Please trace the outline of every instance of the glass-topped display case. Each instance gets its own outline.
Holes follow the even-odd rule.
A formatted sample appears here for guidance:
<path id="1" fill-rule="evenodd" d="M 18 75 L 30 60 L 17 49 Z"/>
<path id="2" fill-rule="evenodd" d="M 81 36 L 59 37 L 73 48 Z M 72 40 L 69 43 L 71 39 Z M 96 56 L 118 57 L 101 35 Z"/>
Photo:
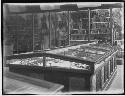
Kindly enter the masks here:
<path id="1" fill-rule="evenodd" d="M 8 17 L 8 19 L 6 23 L 7 28 L 8 32 L 7 30 L 8 33 L 5 35 L 8 35 L 7 40 L 7 42 L 11 42 L 13 45 L 13 53 L 16 54 L 16 53 L 19 54 L 17 53 L 31 52 L 33 49 L 33 41 L 32 43 L 33 39 L 32 37 L 33 35 L 33 28 L 32 30 L 33 23 L 32 14 L 30 13 L 26 13 L 28 14 L 10 14 Z"/>
<path id="2" fill-rule="evenodd" d="M 8 29 L 14 29 L 14 32 L 10 31 L 14 37 L 13 43 L 17 54 L 13 54 L 12 56 L 6 56 L 6 63 L 9 67 L 9 71 L 30 76 L 33 74 L 44 74 L 44 79 L 52 82 L 59 83 L 64 85 L 64 91 L 95 91 L 106 90 L 111 83 L 111 79 L 115 76 L 116 72 L 117 65 L 116 67 L 116 54 L 118 53 L 118 49 L 114 44 L 114 39 L 113 34 L 114 35 L 112 28 L 116 29 L 120 28 L 115 23 L 111 22 L 113 18 L 112 17 L 112 13 L 114 6 L 106 8 L 103 4 L 99 7 L 91 8 L 86 7 L 84 8 L 78 8 L 78 10 L 68 10 L 64 11 L 64 10 L 40 11 L 39 13 L 30 11 L 30 13 L 24 14 L 21 13 L 15 14 L 15 18 L 18 20 L 12 19 L 15 23 L 13 24 L 8 24 Z M 94 40 L 102 40 L 102 42 L 95 43 Z M 12 25 L 17 26 L 14 28 L 10 25 Z M 103 36 L 105 38 L 99 38 Z M 44 50 L 48 48 L 50 50 Z M 115 31 L 120 31 L 119 29 Z M 94 43 L 89 43 L 92 41 Z M 84 43 L 87 41 L 87 44 Z M 22 53 L 22 51 L 26 53 Z M 112 45 L 111 47 L 110 42 Z"/>
<path id="3" fill-rule="evenodd" d="M 110 17 L 111 12 L 110 9 L 94 9 L 96 10 L 91 10 L 91 16 L 90 14 L 91 22 L 90 21 L 91 25 L 90 38 L 90 40 L 95 40 L 96 39 L 105 41 L 106 40 L 111 43 L 110 40 L 111 42 L 110 38 L 111 40 L 111 33 L 112 35 L 111 30 L 111 15 Z M 100 37 L 102 38 L 99 38 Z"/>
<path id="4" fill-rule="evenodd" d="M 116 47 L 110 46 L 107 44 L 99 44 L 89 43 L 91 44 L 86 44 L 74 46 L 63 48 L 56 49 L 39 53 L 31 53 L 19 54 L 11 56 L 8 56 L 6 62 L 8 64 L 10 71 L 18 73 L 25 75 L 26 74 L 30 74 L 33 72 L 35 72 L 37 74 L 44 74 L 44 79 L 49 81 L 62 84 L 65 86 L 64 91 L 81 91 L 79 90 L 87 91 L 97 91 L 102 90 L 106 88 L 106 85 L 110 79 L 109 77 L 111 77 L 115 75 L 116 71 L 115 55 L 118 51 Z M 79 85 L 78 89 L 80 90 L 75 89 L 76 85 L 73 85 L 75 84 L 70 82 L 74 82 L 78 83 L 76 79 L 80 78 L 83 78 L 85 81 L 83 85 L 86 85 L 85 86 Z M 104 83 L 95 83 L 96 79 L 98 82 L 102 82 L 102 80 L 104 79 L 98 79 L 101 77 L 97 77 L 100 76 L 105 79 L 103 82 Z M 104 76 L 100 74 L 105 74 Z M 108 77 L 106 77 L 107 75 L 108 74 Z M 106 72 L 107 72 L 109 73 L 105 73 Z"/>

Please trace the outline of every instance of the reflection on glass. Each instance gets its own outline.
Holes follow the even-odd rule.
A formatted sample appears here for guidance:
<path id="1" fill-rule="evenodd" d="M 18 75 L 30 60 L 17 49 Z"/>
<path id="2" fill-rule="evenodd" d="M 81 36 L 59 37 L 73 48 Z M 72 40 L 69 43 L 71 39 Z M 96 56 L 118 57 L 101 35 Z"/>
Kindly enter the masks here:
<path id="1" fill-rule="evenodd" d="M 38 18 L 39 22 L 40 32 L 40 35 L 41 49 L 48 49 L 49 47 L 49 13 L 40 13 L 38 16 L 39 20 Z"/>
<path id="2" fill-rule="evenodd" d="M 71 49 L 65 50 L 61 49 L 63 50 L 61 52 L 57 52 L 56 54 L 68 56 L 72 57 L 79 58 L 87 60 L 94 61 L 100 58 L 101 56 L 107 52 L 107 50 L 99 49 L 98 47 L 98 49 L 91 47 L 87 46 L 89 47 L 85 46 L 87 47 L 84 46 L 80 46 L 80 48 Z M 51 50 L 51 52 L 55 54 L 55 52 L 52 52 Z"/>
<path id="3" fill-rule="evenodd" d="M 46 66 L 49 67 L 54 67 L 65 68 L 72 69 L 76 69 L 89 70 L 90 69 L 89 65 L 84 64 L 80 63 L 72 62 L 59 59 L 56 59 L 48 57 L 47 58 Z"/>
<path id="4" fill-rule="evenodd" d="M 33 49 L 33 42 L 32 42 L 33 40 L 32 35 L 33 37 L 33 32 L 32 27 L 33 21 L 32 14 L 28 13 L 26 14 L 12 14 L 8 16 L 8 20 L 6 22 L 7 26 L 7 30 L 8 38 L 5 39 L 7 39 L 7 43 L 11 43 L 15 46 L 13 48 L 14 52 L 12 53 L 18 53 L 31 52 Z"/>
<path id="5" fill-rule="evenodd" d="M 56 20 L 57 19 L 55 24 L 53 24 L 54 22 L 54 20 L 51 21 L 53 22 L 52 25 L 53 25 L 57 28 L 55 30 L 56 32 L 55 36 L 56 34 L 55 38 L 56 36 L 55 40 L 56 39 L 55 41 L 57 41 L 57 43 L 55 42 L 57 45 L 57 47 L 61 46 L 65 46 L 68 45 L 68 12 L 64 11 L 60 12 L 57 12 L 55 18 L 56 16 Z M 55 25 L 56 23 L 56 27 Z"/>
<path id="6" fill-rule="evenodd" d="M 43 66 L 43 57 L 33 57 L 33 58 L 19 59 L 17 59 L 7 60 L 7 64 L 12 64 L 23 65 L 36 66 Z"/>

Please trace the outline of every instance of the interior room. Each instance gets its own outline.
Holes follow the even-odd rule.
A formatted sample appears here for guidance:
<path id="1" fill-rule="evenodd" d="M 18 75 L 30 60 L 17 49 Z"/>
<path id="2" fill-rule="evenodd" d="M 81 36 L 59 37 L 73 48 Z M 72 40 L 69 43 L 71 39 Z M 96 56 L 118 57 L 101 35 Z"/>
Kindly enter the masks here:
<path id="1" fill-rule="evenodd" d="M 68 3 L 3 3 L 3 36 L 2 40 L 3 62 L 3 94 L 102 94 L 118 94 L 124 92 L 124 30 L 124 3 L 120 2 L 74 2 Z"/>

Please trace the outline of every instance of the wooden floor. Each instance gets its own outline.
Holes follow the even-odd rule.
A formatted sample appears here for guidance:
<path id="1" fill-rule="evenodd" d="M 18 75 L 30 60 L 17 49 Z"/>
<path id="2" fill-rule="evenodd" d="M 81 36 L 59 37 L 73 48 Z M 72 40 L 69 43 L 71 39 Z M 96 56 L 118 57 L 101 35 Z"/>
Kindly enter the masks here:
<path id="1" fill-rule="evenodd" d="M 45 88 L 33 85 L 34 84 L 29 84 L 24 82 L 18 81 L 20 80 L 16 80 L 9 78 L 5 77 L 5 81 L 6 79 L 5 84 L 7 85 L 4 86 L 5 90 L 5 93 L 8 94 L 31 94 L 29 93 L 34 94 L 36 94 L 37 91 L 37 95 L 38 94 L 42 92 L 47 92 L 47 88 Z"/>
<path id="2" fill-rule="evenodd" d="M 3 83 L 4 94 L 53 94 L 58 93 L 62 88 L 63 90 L 64 86 L 60 84 L 50 82 L 43 80 L 36 79 L 31 77 L 29 77 L 22 75 L 11 72 L 9 72 L 8 68 L 4 69 L 7 71 L 4 74 L 4 80 L 3 78 L 4 85 Z"/>
<path id="3" fill-rule="evenodd" d="M 7 85 L 3 87 L 5 88 L 3 89 L 6 89 L 5 94 L 6 92 L 10 94 L 14 94 L 16 91 L 16 93 L 18 92 L 20 94 L 28 94 L 26 93 L 31 94 L 40 94 L 48 92 L 49 89 L 47 88 L 42 87 L 32 84 L 24 82 L 17 80 L 11 79 L 13 78 L 8 78 L 4 76 L 4 85 Z M 113 94 L 111 93 L 115 94 L 119 93 L 123 93 L 124 89 L 123 91 L 124 86 L 123 86 L 124 84 L 123 83 L 124 79 L 123 81 L 124 77 L 123 79 L 124 70 L 123 67 L 124 69 L 123 65 L 117 65 L 117 72 L 116 76 L 113 81 L 109 89 L 107 90 L 109 91 L 104 92 L 100 92 L 104 94 L 104 93 Z M 7 68 L 6 70 L 8 70 Z"/>

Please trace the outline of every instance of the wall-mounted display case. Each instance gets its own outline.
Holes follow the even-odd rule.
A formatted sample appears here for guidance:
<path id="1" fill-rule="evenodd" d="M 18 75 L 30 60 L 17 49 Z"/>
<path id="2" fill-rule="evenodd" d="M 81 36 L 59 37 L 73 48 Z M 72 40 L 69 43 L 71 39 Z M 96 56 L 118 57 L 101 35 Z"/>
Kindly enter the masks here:
<path id="1" fill-rule="evenodd" d="M 88 44 L 86 44 L 68 47 L 64 48 L 56 49 L 48 51 L 41 53 L 29 53 L 19 54 L 11 56 L 7 56 L 6 59 L 6 64 L 8 64 L 9 68 L 10 71 L 29 76 L 31 76 L 32 73 L 39 74 L 44 74 L 44 78 L 45 80 L 61 84 L 65 85 L 64 86 L 64 91 L 95 91 L 106 90 L 111 83 L 110 81 L 112 80 L 116 73 L 116 68 L 117 68 L 115 60 L 115 57 L 117 53 L 118 52 L 117 47 L 110 46 L 105 44 L 100 44 L 102 45 L 90 43 Z"/>
<path id="2" fill-rule="evenodd" d="M 90 20 L 91 24 L 90 29 L 91 27 L 90 31 L 91 29 L 90 34 L 90 40 L 96 40 L 94 39 L 102 40 L 106 41 L 106 40 L 111 43 L 111 34 L 112 36 L 111 29 L 111 20 L 110 13 L 110 9 L 98 9 L 94 10 L 91 10 L 91 17 L 90 15 L 91 21 Z M 99 38 L 100 37 L 102 38 Z"/>
<path id="3" fill-rule="evenodd" d="M 30 11 L 29 13 L 23 12 L 25 13 L 20 13 L 20 12 L 13 14 L 12 18 L 8 19 L 8 22 L 12 21 L 14 23 L 7 23 L 8 27 L 8 30 L 13 29 L 15 30 L 12 32 L 10 31 L 12 38 L 16 38 L 13 41 L 15 53 L 21 53 L 26 52 L 37 51 L 47 49 L 51 49 L 63 47 L 81 44 L 85 43 L 89 43 L 98 40 L 102 42 L 109 42 L 113 45 L 115 42 L 121 38 L 121 29 L 120 25 L 121 17 L 121 5 L 119 6 L 113 6 L 116 4 L 109 6 L 105 7 L 104 5 L 97 7 L 88 7 L 78 8 L 78 10 L 74 9 L 71 10 L 67 9 L 65 11 L 60 9 L 60 10 L 43 11 L 35 12 Z M 22 34 L 24 35 L 19 35 Z M 26 43 L 21 43 L 24 42 Z"/>
<path id="4" fill-rule="evenodd" d="M 88 30 L 89 26 L 89 11 L 87 10 L 84 10 L 80 11 L 71 11 L 69 15 L 70 15 L 70 41 L 69 39 L 70 45 L 76 45 L 81 44 L 88 41 L 89 29 Z"/>
<path id="5" fill-rule="evenodd" d="M 14 54 L 16 53 L 20 53 L 29 52 L 33 50 L 33 46 L 32 48 L 33 44 L 33 21 L 32 14 L 30 13 L 26 13 L 28 14 L 10 14 L 9 18 L 6 23 L 8 24 L 6 24 L 7 26 L 7 32 L 10 32 L 6 34 L 8 35 L 7 39 L 7 42 L 11 42 L 13 45 L 13 50 L 14 48 L 13 52 Z M 11 39 L 8 39 L 9 38 Z"/>

